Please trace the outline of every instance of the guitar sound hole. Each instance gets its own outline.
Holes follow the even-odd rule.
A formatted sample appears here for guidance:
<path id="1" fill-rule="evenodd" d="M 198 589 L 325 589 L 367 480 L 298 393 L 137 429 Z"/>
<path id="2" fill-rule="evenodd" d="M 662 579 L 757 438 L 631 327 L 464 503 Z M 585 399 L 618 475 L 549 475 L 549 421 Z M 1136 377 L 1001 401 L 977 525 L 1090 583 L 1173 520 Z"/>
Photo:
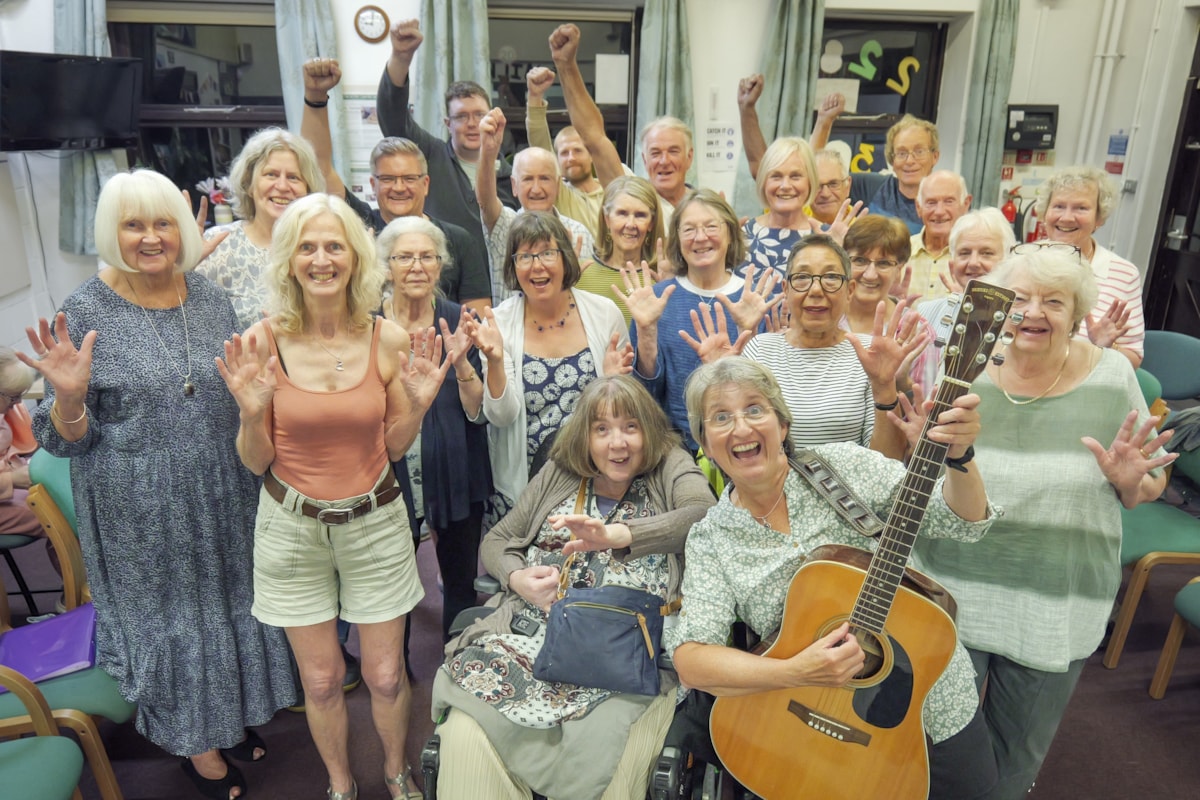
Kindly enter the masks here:
<path id="1" fill-rule="evenodd" d="M 864 652 L 865 660 L 863 667 L 854 678 L 858 680 L 865 680 L 876 676 L 884 664 L 885 658 L 884 651 L 878 638 L 874 633 L 864 630 L 856 630 L 854 634 Z"/>

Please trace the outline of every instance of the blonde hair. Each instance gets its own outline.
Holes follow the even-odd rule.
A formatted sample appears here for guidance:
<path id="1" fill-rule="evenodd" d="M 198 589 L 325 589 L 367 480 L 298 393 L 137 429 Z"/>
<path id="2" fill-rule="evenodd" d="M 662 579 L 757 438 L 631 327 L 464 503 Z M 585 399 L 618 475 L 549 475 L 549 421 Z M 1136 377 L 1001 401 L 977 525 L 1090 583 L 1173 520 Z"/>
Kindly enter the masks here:
<path id="1" fill-rule="evenodd" d="M 598 214 L 598 228 L 599 234 L 594 247 L 595 257 L 601 262 L 617 268 L 625 265 L 609 264 L 614 248 L 614 243 L 611 231 L 608 226 L 606 216 L 612 212 L 617 200 L 622 196 L 627 196 L 644 204 L 650 209 L 652 222 L 641 248 L 641 260 L 645 260 L 652 268 L 656 267 L 657 259 L 657 241 L 664 237 L 661 209 L 658 195 L 650 182 L 638 176 L 621 176 L 609 183 L 605 190 L 600 210 Z"/>
<path id="2" fill-rule="evenodd" d="M 254 134 L 247 142 L 231 166 L 230 181 L 233 189 L 232 208 L 237 216 L 251 223 L 255 219 L 256 211 L 253 195 L 253 185 L 261 164 L 274 152 L 290 152 L 296 157 L 301 175 L 308 193 L 325 191 L 326 185 L 313 148 L 306 140 L 286 130 L 276 127 L 268 127 Z"/>
<path id="3" fill-rule="evenodd" d="M 124 272 L 132 273 L 138 271 L 124 261 L 119 244 L 119 228 L 123 222 L 135 218 L 150 222 L 160 219 L 170 219 L 180 231 L 180 249 L 175 266 L 177 271 L 191 270 L 200 261 L 204 244 L 189 206 L 179 189 L 165 176 L 148 169 L 141 169 L 126 173 L 117 173 L 106 182 L 99 195 L 94 222 L 94 238 L 98 255 L 104 263 Z"/>
<path id="4" fill-rule="evenodd" d="M 790 136 L 777 138 L 766 150 L 760 162 L 755 181 L 759 201 L 765 206 L 769 205 L 765 190 L 765 185 L 771 171 L 777 169 L 791 157 L 797 155 L 801 158 L 809 189 L 803 201 L 803 206 L 810 206 L 817 192 L 817 170 L 814 152 L 808 142 L 800 137 Z"/>
<path id="5" fill-rule="evenodd" d="M 294 333 L 302 330 L 306 319 L 306 310 L 300 285 L 291 273 L 291 266 L 305 228 L 313 220 L 328 214 L 339 220 L 354 260 L 346 300 L 351 327 L 361 329 L 372 325 L 372 313 L 379 308 L 382 298 L 382 288 L 387 274 L 377 257 L 375 241 L 357 213 L 340 197 L 314 192 L 290 204 L 274 227 L 266 276 L 274 292 L 279 323 L 283 330 Z"/>

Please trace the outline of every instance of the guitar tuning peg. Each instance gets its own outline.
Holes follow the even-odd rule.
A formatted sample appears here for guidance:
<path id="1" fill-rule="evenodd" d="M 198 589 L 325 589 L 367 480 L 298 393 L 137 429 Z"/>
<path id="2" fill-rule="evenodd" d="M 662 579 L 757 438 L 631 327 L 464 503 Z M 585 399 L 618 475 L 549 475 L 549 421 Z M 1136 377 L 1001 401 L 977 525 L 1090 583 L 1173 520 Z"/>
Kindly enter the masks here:
<path id="1" fill-rule="evenodd" d="M 957 357 L 960 353 L 960 348 L 956 345 L 952 345 L 947 348 L 946 355 L 952 358 Z"/>
<path id="2" fill-rule="evenodd" d="M 987 359 L 987 355 L 983 353 L 978 353 L 975 357 L 975 363 L 983 365 L 982 364 L 986 363 Z"/>
<path id="3" fill-rule="evenodd" d="M 966 333 L 967 328 L 965 324 L 960 323 L 955 326 L 955 332 L 961 335 Z"/>
<path id="4" fill-rule="evenodd" d="M 1011 321 L 1015 324 L 1020 324 L 1023 320 L 1023 312 L 1013 312 L 1009 317 Z"/>
<path id="5" fill-rule="evenodd" d="M 998 310 L 993 315 L 994 321 L 999 323 L 1004 321 L 1006 315 L 1004 311 Z"/>
<path id="6" fill-rule="evenodd" d="M 991 358 L 991 362 L 995 365 L 999 367 L 1004 363 L 1005 359 L 1004 354 L 996 353 Z"/>
<path id="7" fill-rule="evenodd" d="M 945 326 L 949 326 L 953 324 L 954 319 L 951 315 L 947 314 L 941 318 L 940 323 Z"/>
<path id="8" fill-rule="evenodd" d="M 962 311 L 969 314 L 973 312 L 974 308 L 974 304 L 968 301 L 963 303 L 962 307 Z"/>
<path id="9" fill-rule="evenodd" d="M 1014 338 L 1012 332 L 1003 332 L 1000 338 L 1000 344 L 1005 347 L 1011 344 Z"/>
<path id="10" fill-rule="evenodd" d="M 993 343 L 996 339 L 995 334 L 990 331 L 985 333 L 983 338 L 986 343 Z"/>
<path id="11" fill-rule="evenodd" d="M 953 306 L 957 306 L 962 300 L 961 295 L 953 293 L 946 296 L 946 301 L 949 305 Z"/>
<path id="12" fill-rule="evenodd" d="M 946 347 L 946 339 L 939 337 L 934 340 L 934 346 L 939 349 Z"/>

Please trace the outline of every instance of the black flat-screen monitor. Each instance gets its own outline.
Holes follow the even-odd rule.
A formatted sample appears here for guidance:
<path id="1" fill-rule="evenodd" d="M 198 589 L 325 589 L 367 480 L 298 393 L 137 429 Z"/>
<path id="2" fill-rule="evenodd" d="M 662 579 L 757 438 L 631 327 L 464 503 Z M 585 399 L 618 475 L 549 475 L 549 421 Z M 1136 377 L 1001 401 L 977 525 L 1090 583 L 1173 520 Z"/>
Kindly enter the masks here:
<path id="1" fill-rule="evenodd" d="M 0 151 L 53 150 L 93 150 L 137 146 L 142 86 L 142 60 L 129 58 L 109 58 L 0 50 Z"/>

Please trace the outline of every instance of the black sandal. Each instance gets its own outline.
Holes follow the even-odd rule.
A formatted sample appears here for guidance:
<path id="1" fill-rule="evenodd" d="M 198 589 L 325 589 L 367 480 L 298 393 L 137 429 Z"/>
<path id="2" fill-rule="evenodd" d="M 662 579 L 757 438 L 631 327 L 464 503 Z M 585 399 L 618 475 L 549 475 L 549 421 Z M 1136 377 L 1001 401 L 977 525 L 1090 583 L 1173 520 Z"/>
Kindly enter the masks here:
<path id="1" fill-rule="evenodd" d="M 242 762 L 256 763 L 266 758 L 267 752 L 265 743 L 259 734 L 250 728 L 245 728 L 245 736 L 242 741 L 230 748 L 222 748 L 221 752 L 226 756 Z M 255 749 L 261 749 L 263 754 L 256 758 L 254 753 Z"/>
<path id="2" fill-rule="evenodd" d="M 241 790 L 240 798 L 245 798 L 247 794 L 247 788 L 241 772 L 226 760 L 227 772 L 223 778 L 217 779 L 209 779 L 200 774 L 190 758 L 185 757 L 181 765 L 184 772 L 199 792 L 204 796 L 213 800 L 230 800 L 230 791 L 235 787 Z"/>

